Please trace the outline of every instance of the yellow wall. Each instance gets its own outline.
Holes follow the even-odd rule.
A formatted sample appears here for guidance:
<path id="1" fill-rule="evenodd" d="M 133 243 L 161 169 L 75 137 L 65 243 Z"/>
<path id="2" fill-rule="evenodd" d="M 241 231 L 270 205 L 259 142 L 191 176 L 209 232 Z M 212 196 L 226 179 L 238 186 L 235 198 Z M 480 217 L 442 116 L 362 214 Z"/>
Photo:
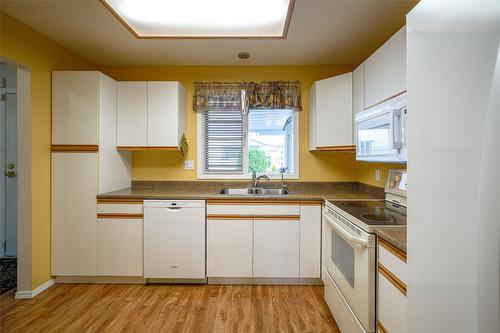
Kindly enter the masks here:
<path id="1" fill-rule="evenodd" d="M 0 11 L 0 56 L 31 69 L 32 155 L 32 287 L 35 288 L 50 279 L 50 154 L 51 132 L 51 70 L 64 70 L 99 69 L 91 64 L 20 22 Z M 187 66 L 158 66 L 136 67 L 104 67 L 100 69 L 117 80 L 180 80 L 187 88 L 189 110 L 191 110 L 191 99 L 194 81 L 273 80 L 300 80 L 303 88 L 303 103 L 304 109 L 300 114 L 300 181 L 347 181 L 358 180 L 372 185 L 383 186 L 386 170 L 390 167 L 383 164 L 355 163 L 354 154 L 340 153 L 309 153 L 308 148 L 308 90 L 313 81 L 349 71 L 351 68 L 343 68 L 323 66 Z M 196 171 L 183 171 L 183 158 L 178 152 L 135 152 L 133 160 L 133 178 L 137 180 L 196 180 Z M 196 113 L 188 111 L 187 135 L 190 148 L 187 159 L 196 160 Z M 374 169 L 382 170 L 382 181 L 374 182 Z"/>
<path id="2" fill-rule="evenodd" d="M 36 288 L 50 279 L 50 188 L 51 160 L 50 155 L 51 133 L 51 71 L 69 69 L 92 69 L 92 65 L 29 27 L 0 11 L 0 56 L 21 66 L 30 68 L 31 74 L 31 92 L 32 160 L 32 200 L 32 288 Z"/>
<path id="3" fill-rule="evenodd" d="M 350 71 L 350 67 L 290 66 L 163 66 L 130 67 L 106 67 L 100 69 L 117 80 L 180 80 L 186 88 L 188 109 L 187 122 L 187 136 L 189 147 L 189 151 L 186 158 L 197 162 L 197 119 L 196 114 L 192 109 L 192 96 L 195 81 L 232 81 L 297 80 L 301 81 L 302 87 L 303 111 L 299 113 L 300 123 L 300 180 L 337 181 L 353 180 L 353 154 L 325 153 L 309 153 L 308 148 L 308 90 L 314 81 Z M 179 152 L 135 152 L 133 159 L 133 180 L 194 180 L 197 176 L 196 171 L 184 171 L 184 159 Z"/>

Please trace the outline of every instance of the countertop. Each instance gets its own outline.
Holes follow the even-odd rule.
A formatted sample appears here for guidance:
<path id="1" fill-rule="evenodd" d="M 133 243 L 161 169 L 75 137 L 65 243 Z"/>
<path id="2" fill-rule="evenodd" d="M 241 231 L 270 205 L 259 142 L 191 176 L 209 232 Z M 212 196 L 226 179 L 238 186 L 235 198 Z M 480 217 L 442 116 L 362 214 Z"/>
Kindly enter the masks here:
<path id="1" fill-rule="evenodd" d="M 374 231 L 377 235 L 397 248 L 406 253 L 407 253 L 407 227 L 382 227 L 380 228 L 375 228 Z"/>
<path id="2" fill-rule="evenodd" d="M 376 187 L 355 182 L 288 182 L 288 188 L 291 194 L 285 195 L 258 195 L 254 196 L 244 195 L 228 195 L 218 194 L 220 189 L 229 187 L 234 188 L 239 188 L 248 187 L 248 181 L 244 182 L 195 181 L 134 181 L 131 187 L 100 194 L 96 197 L 99 199 L 120 199 L 124 198 L 135 199 L 214 199 L 221 200 L 228 199 L 257 200 L 277 200 L 281 201 L 285 200 L 294 201 L 315 201 L 327 199 L 344 200 L 357 200 L 384 199 L 384 193 L 383 188 Z M 276 188 L 280 186 L 280 182 L 267 182 L 262 187 L 271 187 Z"/>

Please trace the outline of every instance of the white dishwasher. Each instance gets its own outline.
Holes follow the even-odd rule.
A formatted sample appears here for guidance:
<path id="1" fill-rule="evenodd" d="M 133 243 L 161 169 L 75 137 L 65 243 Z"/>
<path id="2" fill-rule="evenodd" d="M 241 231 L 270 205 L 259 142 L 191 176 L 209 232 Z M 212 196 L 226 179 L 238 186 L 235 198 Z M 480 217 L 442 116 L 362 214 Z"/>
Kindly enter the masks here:
<path id="1" fill-rule="evenodd" d="M 180 200 L 176 201 L 150 200 L 144 200 L 144 278 L 151 278 L 201 279 L 206 277 L 205 262 L 205 231 L 206 227 L 205 218 L 205 201 L 199 200 Z"/>

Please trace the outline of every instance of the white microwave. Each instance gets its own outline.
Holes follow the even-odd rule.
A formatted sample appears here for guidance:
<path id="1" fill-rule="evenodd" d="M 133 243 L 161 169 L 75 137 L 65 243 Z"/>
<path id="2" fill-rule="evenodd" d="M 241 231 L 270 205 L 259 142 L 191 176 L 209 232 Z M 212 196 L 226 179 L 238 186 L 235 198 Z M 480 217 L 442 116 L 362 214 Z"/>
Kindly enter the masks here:
<path id="1" fill-rule="evenodd" d="M 356 159 L 361 161 L 382 162 L 406 163 L 407 159 L 407 104 L 406 93 L 405 93 L 355 115 L 356 133 Z"/>

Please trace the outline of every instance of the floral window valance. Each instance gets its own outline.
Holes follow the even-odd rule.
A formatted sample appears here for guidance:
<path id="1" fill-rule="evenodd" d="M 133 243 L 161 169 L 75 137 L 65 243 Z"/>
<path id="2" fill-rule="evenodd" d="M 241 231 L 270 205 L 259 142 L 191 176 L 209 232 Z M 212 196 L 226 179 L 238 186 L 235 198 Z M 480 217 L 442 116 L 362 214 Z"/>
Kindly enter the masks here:
<path id="1" fill-rule="evenodd" d="M 250 109 L 286 109 L 301 110 L 301 87 L 300 82 L 275 81 L 258 83 L 252 82 L 248 83 L 240 82 L 234 82 L 230 83 L 216 82 L 205 83 L 201 82 L 195 82 L 195 89 L 193 99 L 193 109 L 196 111 L 202 111 L 213 108 L 226 109 L 242 109 L 242 103 L 247 103 Z M 241 95 L 244 88 L 246 94 Z"/>

